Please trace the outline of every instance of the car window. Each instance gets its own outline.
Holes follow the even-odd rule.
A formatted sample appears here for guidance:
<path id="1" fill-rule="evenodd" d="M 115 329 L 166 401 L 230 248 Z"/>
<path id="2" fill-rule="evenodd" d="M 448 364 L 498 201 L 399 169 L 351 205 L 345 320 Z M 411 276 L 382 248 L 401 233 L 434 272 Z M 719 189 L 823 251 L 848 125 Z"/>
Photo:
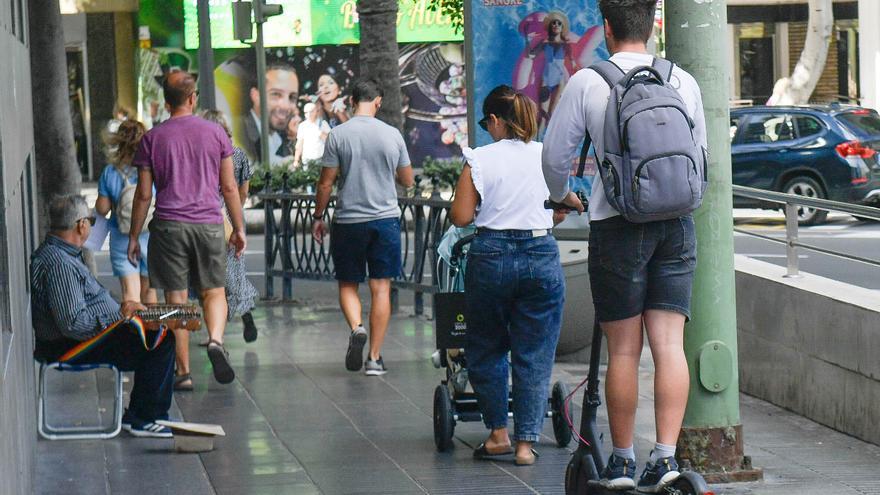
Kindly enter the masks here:
<path id="1" fill-rule="evenodd" d="M 847 127 L 861 137 L 875 136 L 880 135 L 880 115 L 873 111 L 866 109 L 861 109 L 843 113 L 837 115 L 838 119 L 842 121 Z"/>
<path id="2" fill-rule="evenodd" d="M 732 144 L 736 136 L 737 131 L 740 125 L 741 117 L 737 116 L 730 116 L 730 139 Z"/>
<path id="3" fill-rule="evenodd" d="M 758 114 L 752 116 L 743 132 L 742 144 L 750 144 L 773 143 L 795 139 L 795 133 L 793 121 L 790 115 L 777 115 Z"/>
<path id="4" fill-rule="evenodd" d="M 806 115 L 796 115 L 794 118 L 795 123 L 800 139 L 818 134 L 822 132 L 823 128 L 822 124 L 814 117 Z"/>

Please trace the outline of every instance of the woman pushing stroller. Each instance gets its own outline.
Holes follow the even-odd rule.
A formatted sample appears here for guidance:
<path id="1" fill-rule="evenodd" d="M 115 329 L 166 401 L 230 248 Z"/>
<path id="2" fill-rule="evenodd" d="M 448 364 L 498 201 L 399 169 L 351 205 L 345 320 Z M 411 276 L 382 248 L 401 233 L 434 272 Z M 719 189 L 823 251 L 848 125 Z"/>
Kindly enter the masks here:
<path id="1" fill-rule="evenodd" d="M 483 147 L 463 150 L 466 162 L 458 183 L 450 214 L 453 223 L 460 227 L 475 222 L 478 233 L 470 247 L 465 283 L 469 326 L 465 351 L 470 381 L 476 393 L 484 422 L 490 435 L 473 453 L 478 459 L 514 453 L 516 465 L 533 465 L 536 455 L 531 446 L 539 440 L 547 405 L 548 387 L 561 326 L 565 288 L 558 248 L 550 229 L 564 218 L 566 211 L 551 212 L 543 207 L 549 193 L 542 174 L 541 160 L 542 144 L 533 140 L 537 132 L 536 109 L 530 98 L 503 84 L 492 90 L 483 103 L 483 116 L 478 124 L 491 135 L 495 142 Z M 507 428 L 508 408 L 508 379 L 512 374 L 512 383 L 515 448 L 511 444 Z"/>

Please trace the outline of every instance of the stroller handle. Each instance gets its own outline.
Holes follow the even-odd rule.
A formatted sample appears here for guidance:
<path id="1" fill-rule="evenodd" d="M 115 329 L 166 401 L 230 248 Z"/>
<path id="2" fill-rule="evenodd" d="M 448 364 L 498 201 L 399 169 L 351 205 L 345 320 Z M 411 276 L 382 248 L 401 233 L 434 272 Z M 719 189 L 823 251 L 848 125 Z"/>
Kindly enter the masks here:
<path id="1" fill-rule="evenodd" d="M 459 239 L 452 247 L 451 254 L 453 259 L 459 259 L 462 255 L 464 247 L 473 241 L 477 234 L 470 234 Z"/>

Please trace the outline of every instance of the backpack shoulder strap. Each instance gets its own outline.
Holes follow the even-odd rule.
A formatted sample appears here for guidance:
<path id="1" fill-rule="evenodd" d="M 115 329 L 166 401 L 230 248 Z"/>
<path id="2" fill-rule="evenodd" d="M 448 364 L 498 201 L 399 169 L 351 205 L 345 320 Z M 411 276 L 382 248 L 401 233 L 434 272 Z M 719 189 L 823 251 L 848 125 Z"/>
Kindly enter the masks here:
<path id="1" fill-rule="evenodd" d="M 652 67 L 656 69 L 663 77 L 665 82 L 669 82 L 671 78 L 675 65 L 670 61 L 659 57 L 655 57 L 652 63 Z"/>
<path id="2" fill-rule="evenodd" d="M 590 66 L 589 68 L 596 72 L 605 80 L 609 87 L 613 88 L 620 79 L 626 75 L 622 69 L 609 60 L 602 60 Z"/>
<path id="3" fill-rule="evenodd" d="M 589 131 L 590 130 L 586 130 L 585 136 L 579 158 L 579 162 L 576 177 L 581 178 L 583 177 L 585 170 L 586 160 L 592 141 Z"/>
<path id="4" fill-rule="evenodd" d="M 116 169 L 119 174 L 123 180 L 123 188 L 124 188 L 130 185 L 130 180 L 133 175 L 137 176 L 131 172 L 134 170 L 132 167 L 127 167 L 123 168 L 118 168 Z"/>
<path id="5" fill-rule="evenodd" d="M 610 88 L 613 88 L 626 74 L 621 68 L 609 60 L 602 60 L 589 67 L 603 78 Z M 586 160 L 592 140 L 588 130 L 587 129 L 579 158 L 579 163 L 576 177 L 583 177 Z"/>
<path id="6" fill-rule="evenodd" d="M 621 68 L 609 60 L 603 60 L 594 64 L 589 67 L 603 78 L 610 88 L 613 88 L 626 74 Z M 586 160 L 592 140 L 588 130 L 587 129 L 579 158 L 579 163 L 576 176 L 580 178 L 584 175 Z"/>

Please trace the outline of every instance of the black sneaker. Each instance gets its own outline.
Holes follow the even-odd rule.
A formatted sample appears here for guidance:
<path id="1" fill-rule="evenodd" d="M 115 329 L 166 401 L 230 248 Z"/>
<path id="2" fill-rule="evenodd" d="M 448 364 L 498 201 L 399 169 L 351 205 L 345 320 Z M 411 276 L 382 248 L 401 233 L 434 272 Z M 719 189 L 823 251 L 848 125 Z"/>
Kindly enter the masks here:
<path id="1" fill-rule="evenodd" d="M 667 486 L 675 481 L 680 475 L 677 463 L 674 457 L 673 456 L 658 459 L 656 463 L 648 462 L 640 478 L 637 488 L 639 492 L 648 493 L 659 493 Z"/>
<path id="2" fill-rule="evenodd" d="M 207 353 L 212 366 L 215 379 L 222 384 L 227 384 L 233 381 L 235 377 L 235 373 L 229 362 L 229 356 L 223 345 L 217 341 L 211 340 L 207 347 Z"/>
<path id="3" fill-rule="evenodd" d="M 367 359 L 364 364 L 365 372 L 366 376 L 379 376 L 383 375 L 387 373 L 387 369 L 385 366 L 381 356 L 377 360 L 373 361 L 374 360 Z"/>
<path id="4" fill-rule="evenodd" d="M 241 318 L 244 326 L 243 337 L 245 342 L 249 343 L 254 342 L 257 338 L 258 334 L 258 330 L 255 325 L 253 317 L 251 313 L 247 312 L 242 315 Z"/>
<path id="5" fill-rule="evenodd" d="M 634 479 L 635 475 L 636 463 L 634 459 L 630 459 L 622 458 L 612 454 L 609 458 L 607 465 L 602 473 L 599 482 L 602 487 L 611 490 L 625 490 L 635 488 L 635 483 Z"/>
<path id="6" fill-rule="evenodd" d="M 345 361 L 346 369 L 350 371 L 358 371 L 362 368 L 363 350 L 364 346 L 367 340 L 367 333 L 363 326 L 359 326 L 352 331 L 349 338 L 349 342 L 346 354 Z"/>
<path id="7" fill-rule="evenodd" d="M 170 428 L 155 423 L 151 421 L 145 421 L 135 417 L 126 410 L 122 422 L 122 428 L 133 436 L 143 438 L 172 438 L 172 432 Z"/>

